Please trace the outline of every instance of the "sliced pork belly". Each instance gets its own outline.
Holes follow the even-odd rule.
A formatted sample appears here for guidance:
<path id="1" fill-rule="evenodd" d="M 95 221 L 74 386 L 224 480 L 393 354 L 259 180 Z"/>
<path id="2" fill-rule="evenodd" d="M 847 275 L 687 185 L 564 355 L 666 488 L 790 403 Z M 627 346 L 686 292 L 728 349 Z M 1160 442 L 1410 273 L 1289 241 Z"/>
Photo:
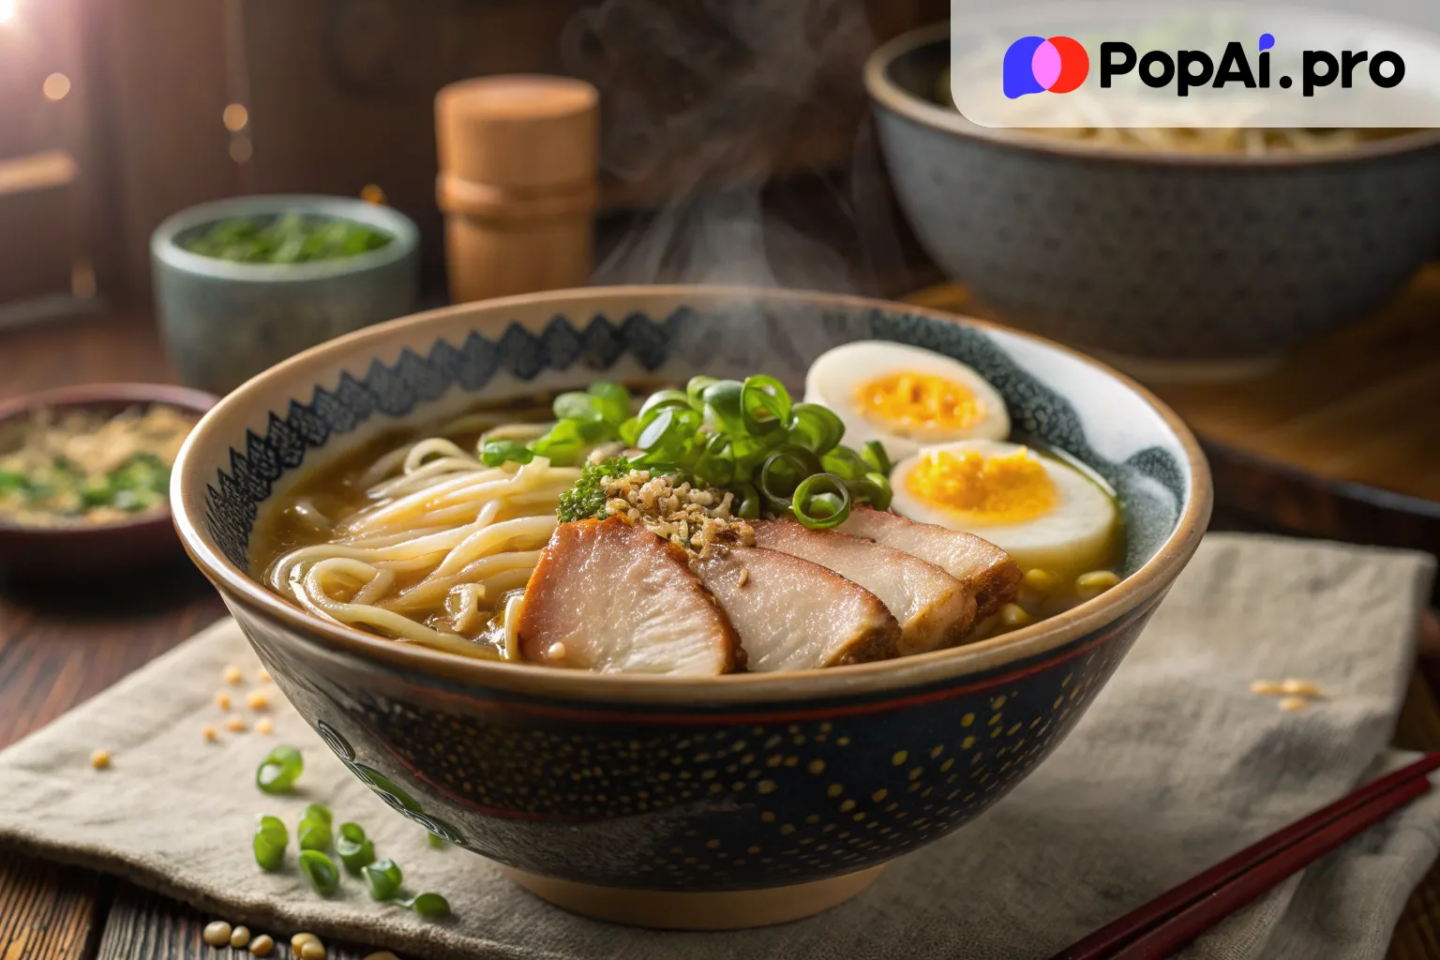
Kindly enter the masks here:
<path id="1" fill-rule="evenodd" d="M 900 627 L 881 601 L 867 590 L 822 566 L 778 551 L 731 546 L 695 563 L 696 573 L 721 604 L 740 634 L 751 672 L 794 671 L 885 659 L 896 656 Z"/>
<path id="2" fill-rule="evenodd" d="M 888 511 L 879 511 L 866 506 L 856 506 L 838 529 L 846 533 L 869 539 L 919 558 L 941 568 L 967 585 L 976 598 L 978 618 L 987 617 L 1015 597 L 1023 571 L 1009 554 L 980 537 L 934 525 L 915 522 Z"/>
<path id="3" fill-rule="evenodd" d="M 826 567 L 875 594 L 897 620 L 901 628 L 900 653 L 906 655 L 927 652 L 959 642 L 975 622 L 976 601 L 966 585 L 937 566 L 909 554 L 871 540 L 829 530 L 812 530 L 792 520 L 753 521 L 757 547 L 784 552 Z"/>
<path id="4" fill-rule="evenodd" d="M 707 676 L 729 673 L 744 663 L 739 638 L 733 626 L 689 568 L 683 551 L 644 529 L 616 518 L 562 523 L 551 537 L 527 586 L 519 614 L 517 635 L 523 659 L 550 666 L 614 672 Z"/>

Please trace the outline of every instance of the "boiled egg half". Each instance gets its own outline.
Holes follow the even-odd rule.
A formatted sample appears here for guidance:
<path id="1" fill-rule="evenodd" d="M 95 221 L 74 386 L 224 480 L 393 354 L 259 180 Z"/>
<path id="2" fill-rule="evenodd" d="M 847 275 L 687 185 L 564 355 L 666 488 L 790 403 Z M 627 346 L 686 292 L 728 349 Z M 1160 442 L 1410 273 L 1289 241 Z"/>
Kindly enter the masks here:
<path id="1" fill-rule="evenodd" d="M 1010 432 L 1010 420 L 1002 397 L 974 369 L 954 359 L 922 348 L 885 341 L 860 341 L 837 347 L 821 355 L 810 367 L 806 381 L 806 401 L 821 404 L 836 413 L 845 425 L 844 443 L 855 450 L 871 439 L 882 443 L 893 462 L 912 455 L 924 446 L 972 438 L 1003 440 Z"/>
<path id="2" fill-rule="evenodd" d="M 1117 532 L 1117 510 L 1113 497 L 1094 480 L 1065 463 L 1021 445 L 989 440 L 972 440 L 927 447 L 895 467 L 891 476 L 893 510 L 906 518 L 975 534 L 1010 553 L 1022 567 L 1069 573 L 1103 568 L 1110 562 Z"/>

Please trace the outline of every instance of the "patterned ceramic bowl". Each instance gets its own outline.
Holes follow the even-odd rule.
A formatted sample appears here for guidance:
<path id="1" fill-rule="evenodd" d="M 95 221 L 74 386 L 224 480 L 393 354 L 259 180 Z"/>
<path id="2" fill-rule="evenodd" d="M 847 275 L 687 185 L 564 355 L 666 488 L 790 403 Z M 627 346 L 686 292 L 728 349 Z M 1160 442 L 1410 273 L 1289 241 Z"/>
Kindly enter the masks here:
<path id="1" fill-rule="evenodd" d="M 1089 350 L 1168 361 L 1227 361 L 1276 354 L 1317 333 L 1363 318 L 1398 292 L 1423 263 L 1440 252 L 1440 130 L 1369 142 L 1349 151 L 1320 156 L 1185 155 L 1090 147 L 1061 139 L 979 127 L 933 99 L 949 54 L 948 23 L 898 37 L 872 54 L 865 74 L 889 171 L 910 224 L 936 263 L 1007 321 Z"/>
<path id="2" fill-rule="evenodd" d="M 820 294 L 672 287 L 582 289 L 464 305 L 362 330 L 284 362 L 228 395 L 197 428 L 179 459 L 172 491 L 177 524 L 191 555 L 216 585 L 280 687 L 344 762 L 396 810 L 436 833 L 500 863 L 520 884 L 561 905 L 589 915 L 647 925 L 710 928 L 772 923 L 815 912 L 863 890 L 890 860 L 959 828 L 1001 797 L 1061 741 L 1108 678 L 1194 550 L 1210 513 L 1208 468 L 1188 430 L 1145 391 L 1080 355 L 1028 336 L 901 305 Z M 821 350 L 861 337 L 918 344 L 971 363 L 1004 394 L 1017 429 L 1078 456 L 1115 486 L 1127 506 L 1126 579 L 1113 590 L 1058 617 L 967 647 L 895 661 L 786 675 L 735 675 L 703 680 L 600 674 L 464 659 L 313 619 L 251 577 L 249 547 L 258 509 L 308 468 L 389 427 L 440 419 L 478 401 L 582 385 L 597 377 L 682 381 L 699 371 L 725 377 L 764 370 L 796 384 Z"/>

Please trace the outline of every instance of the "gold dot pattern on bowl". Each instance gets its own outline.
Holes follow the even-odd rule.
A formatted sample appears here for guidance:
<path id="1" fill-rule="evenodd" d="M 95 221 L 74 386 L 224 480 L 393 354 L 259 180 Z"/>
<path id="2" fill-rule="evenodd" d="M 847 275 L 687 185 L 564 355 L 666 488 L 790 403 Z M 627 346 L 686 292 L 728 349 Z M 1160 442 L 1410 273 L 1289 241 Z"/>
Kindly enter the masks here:
<path id="1" fill-rule="evenodd" d="M 576 823 L 642 816 L 658 817 L 645 862 L 647 885 L 676 889 L 752 882 L 757 876 L 788 883 L 855 870 L 893 858 L 949 832 L 986 808 L 1023 777 L 1071 725 L 1129 644 L 1104 643 L 1075 659 L 1000 688 L 899 710 L 793 722 L 710 725 L 644 724 L 642 716 L 611 723 L 553 719 L 531 722 L 496 714 L 444 714 L 387 701 L 369 703 L 370 721 L 405 764 L 470 814 Z"/>

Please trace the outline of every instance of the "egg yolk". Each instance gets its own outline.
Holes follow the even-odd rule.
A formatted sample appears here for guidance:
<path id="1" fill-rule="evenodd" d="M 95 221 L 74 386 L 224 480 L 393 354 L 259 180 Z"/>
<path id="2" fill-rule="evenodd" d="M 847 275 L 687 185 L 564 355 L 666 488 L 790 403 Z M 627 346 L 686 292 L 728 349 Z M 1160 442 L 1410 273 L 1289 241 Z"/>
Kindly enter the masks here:
<path id="1" fill-rule="evenodd" d="M 1028 456 L 1024 448 L 1011 454 L 987 457 L 976 451 L 934 451 L 920 459 L 905 479 L 906 489 L 920 501 L 992 523 L 1018 523 L 1032 520 L 1049 512 L 1059 501 L 1058 488 L 1041 463 Z"/>
<path id="2" fill-rule="evenodd" d="M 900 427 L 922 427 L 962 430 L 977 422 L 984 414 L 984 405 L 964 384 L 935 375 L 903 372 L 896 372 L 866 381 L 856 388 L 855 399 L 862 414 L 873 422 Z"/>

